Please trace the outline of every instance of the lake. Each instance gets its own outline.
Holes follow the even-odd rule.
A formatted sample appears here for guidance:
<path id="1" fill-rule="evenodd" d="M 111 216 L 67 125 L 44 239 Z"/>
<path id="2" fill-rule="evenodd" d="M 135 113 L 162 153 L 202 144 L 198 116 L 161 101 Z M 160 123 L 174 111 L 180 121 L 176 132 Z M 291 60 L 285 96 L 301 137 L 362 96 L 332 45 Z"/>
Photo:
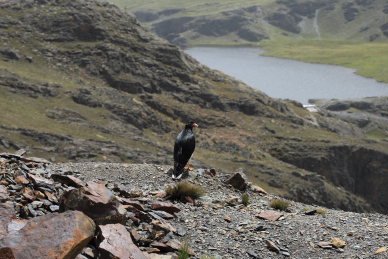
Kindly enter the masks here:
<path id="1" fill-rule="evenodd" d="M 304 104 L 308 104 L 308 99 L 342 99 L 357 98 L 377 96 L 388 96 L 388 84 L 378 82 L 373 79 L 369 79 L 355 74 L 353 69 L 330 65 L 306 63 L 292 60 L 260 56 L 263 51 L 257 48 L 241 47 L 192 47 L 184 51 L 202 63 L 210 67 L 221 71 L 236 78 L 274 98 L 286 98 L 299 101 Z"/>

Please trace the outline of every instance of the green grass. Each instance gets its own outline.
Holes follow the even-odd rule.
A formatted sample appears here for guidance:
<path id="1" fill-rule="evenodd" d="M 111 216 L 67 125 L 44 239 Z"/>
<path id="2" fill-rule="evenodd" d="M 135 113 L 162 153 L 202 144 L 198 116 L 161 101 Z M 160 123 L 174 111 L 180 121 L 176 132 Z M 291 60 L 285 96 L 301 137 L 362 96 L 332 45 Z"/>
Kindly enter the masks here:
<path id="1" fill-rule="evenodd" d="M 186 259 L 190 258 L 189 250 L 189 246 L 187 242 L 183 242 L 179 251 L 178 255 L 178 259 Z"/>
<path id="2" fill-rule="evenodd" d="M 249 199 L 249 195 L 247 193 L 243 193 L 245 194 L 242 194 L 241 200 L 242 198 L 242 203 L 245 207 L 246 206 L 250 203 Z"/>
<path id="3" fill-rule="evenodd" d="M 365 77 L 373 78 L 379 81 L 388 83 L 388 43 L 378 42 L 373 43 L 367 42 L 347 41 L 325 40 L 295 40 L 287 39 L 289 40 L 274 41 L 272 40 L 264 41 L 259 45 L 267 51 L 266 56 L 270 56 L 298 60 L 306 62 L 328 64 L 338 65 L 355 69 L 357 70 L 357 74 L 361 75 Z"/>

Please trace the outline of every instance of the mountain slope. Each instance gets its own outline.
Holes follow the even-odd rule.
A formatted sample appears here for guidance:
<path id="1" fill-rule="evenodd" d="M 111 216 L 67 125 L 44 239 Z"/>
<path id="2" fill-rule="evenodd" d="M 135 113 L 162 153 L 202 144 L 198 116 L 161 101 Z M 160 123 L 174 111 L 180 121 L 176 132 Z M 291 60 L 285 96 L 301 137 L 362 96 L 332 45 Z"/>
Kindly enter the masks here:
<path id="1" fill-rule="evenodd" d="M 343 40 L 376 41 L 388 41 L 388 4 L 383 0 L 369 0 L 365 1 L 355 0 L 297 0 L 283 1 L 268 0 L 254 1 L 250 0 L 228 1 L 221 1 L 217 0 L 207 1 L 198 0 L 189 2 L 172 0 L 151 1 L 131 0 L 112 0 L 110 1 L 134 13 L 138 19 L 146 24 L 160 36 L 176 44 L 183 45 L 214 44 L 251 44 L 266 39 L 295 38 L 317 38 Z"/>
<path id="2" fill-rule="evenodd" d="M 387 165 L 378 162 L 382 159 L 388 162 L 388 150 L 386 142 L 368 139 L 358 127 L 340 120 L 308 112 L 297 103 L 275 100 L 225 75 L 201 65 L 174 46 L 148 32 L 132 17 L 110 4 L 93 1 L 21 1 L 0 1 L 0 39 L 2 43 L 0 50 L 0 151 L 12 151 L 22 148 L 27 149 L 31 155 L 45 157 L 55 161 L 99 161 L 171 164 L 174 138 L 186 121 L 194 120 L 201 126 L 197 132 L 198 146 L 193 158 L 194 166 L 215 167 L 228 171 L 243 167 L 251 180 L 276 193 L 298 200 L 356 211 L 376 210 L 387 211 L 388 193 L 384 185 L 388 180 L 386 175 Z M 337 146 L 349 149 L 349 154 L 344 161 L 350 164 L 358 163 L 362 177 L 352 175 L 347 166 L 343 167 L 324 158 L 331 155 L 331 150 Z M 334 180 L 334 171 L 329 168 L 339 168 L 344 171 L 345 179 L 359 185 L 370 183 L 375 185 L 363 187 L 374 189 L 372 194 Z M 308 167 L 300 163 L 299 155 L 321 162 Z M 361 154 L 379 154 L 367 160 L 360 160 L 352 153 Z"/>

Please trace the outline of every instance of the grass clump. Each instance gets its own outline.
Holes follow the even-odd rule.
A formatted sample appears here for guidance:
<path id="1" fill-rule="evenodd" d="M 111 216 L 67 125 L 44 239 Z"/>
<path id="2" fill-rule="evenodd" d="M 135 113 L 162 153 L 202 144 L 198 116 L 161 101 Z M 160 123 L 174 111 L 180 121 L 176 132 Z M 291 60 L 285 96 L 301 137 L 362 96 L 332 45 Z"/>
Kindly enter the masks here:
<path id="1" fill-rule="evenodd" d="M 191 199 L 196 199 L 204 195 L 205 192 L 202 187 L 198 186 L 199 185 L 192 184 L 186 181 L 182 182 L 180 182 L 174 185 L 171 185 L 167 187 L 166 192 L 167 197 L 172 200 L 183 200 L 183 201 L 188 197 L 193 198 Z"/>
<path id="2" fill-rule="evenodd" d="M 275 200 L 271 200 L 269 205 L 273 208 L 278 210 L 285 211 L 286 211 L 290 204 L 289 202 L 284 200 L 278 199 L 273 199 Z"/>
<path id="3" fill-rule="evenodd" d="M 327 213 L 327 211 L 325 209 L 319 208 L 317 210 L 316 208 L 316 213 L 321 214 L 322 215 Z"/>
<path id="4" fill-rule="evenodd" d="M 183 242 L 179 251 L 178 255 L 178 259 L 186 259 L 190 258 L 189 249 L 189 247 L 188 242 Z"/>
<path id="5" fill-rule="evenodd" d="M 247 193 L 243 193 L 245 194 L 242 194 L 241 200 L 242 198 L 242 203 L 245 207 L 246 206 L 250 203 L 249 199 L 249 195 Z"/>

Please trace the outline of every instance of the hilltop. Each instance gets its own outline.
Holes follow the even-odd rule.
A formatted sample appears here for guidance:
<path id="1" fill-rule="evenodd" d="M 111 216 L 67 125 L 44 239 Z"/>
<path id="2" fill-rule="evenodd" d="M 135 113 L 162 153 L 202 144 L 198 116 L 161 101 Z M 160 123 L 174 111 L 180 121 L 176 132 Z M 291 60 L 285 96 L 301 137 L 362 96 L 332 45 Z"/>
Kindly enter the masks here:
<path id="1" fill-rule="evenodd" d="M 209 1 L 197 0 L 189 2 L 185 1 L 163 0 L 158 1 L 124 0 L 110 0 L 114 3 L 134 13 L 139 20 L 145 24 L 160 36 L 178 45 L 200 45 L 204 44 L 219 45 L 231 45 L 252 44 L 267 39 L 303 38 L 314 39 L 348 40 L 367 41 L 388 41 L 388 4 L 383 0 L 369 0 L 365 1 L 355 0 L 294 0 L 282 1 L 270 0 L 254 1 L 250 0 L 228 1 L 213 0 Z"/>
<path id="2" fill-rule="evenodd" d="M 374 211 L 387 212 L 387 170 L 388 153 L 386 132 L 382 131 L 376 136 L 354 124 L 324 114 L 307 112 L 300 103 L 273 99 L 228 76 L 203 66 L 174 46 L 144 29 L 135 18 L 111 4 L 94 1 L 26 1 L 11 0 L 0 2 L 0 111 L 0 151 L 15 151 L 23 147 L 33 156 L 45 157 L 51 161 L 93 161 L 171 164 L 174 138 L 187 120 L 194 120 L 201 126 L 197 133 L 198 144 L 192 163 L 198 167 L 212 167 L 227 171 L 243 168 L 252 182 L 259 184 L 272 193 L 303 202 L 354 211 Z"/>

